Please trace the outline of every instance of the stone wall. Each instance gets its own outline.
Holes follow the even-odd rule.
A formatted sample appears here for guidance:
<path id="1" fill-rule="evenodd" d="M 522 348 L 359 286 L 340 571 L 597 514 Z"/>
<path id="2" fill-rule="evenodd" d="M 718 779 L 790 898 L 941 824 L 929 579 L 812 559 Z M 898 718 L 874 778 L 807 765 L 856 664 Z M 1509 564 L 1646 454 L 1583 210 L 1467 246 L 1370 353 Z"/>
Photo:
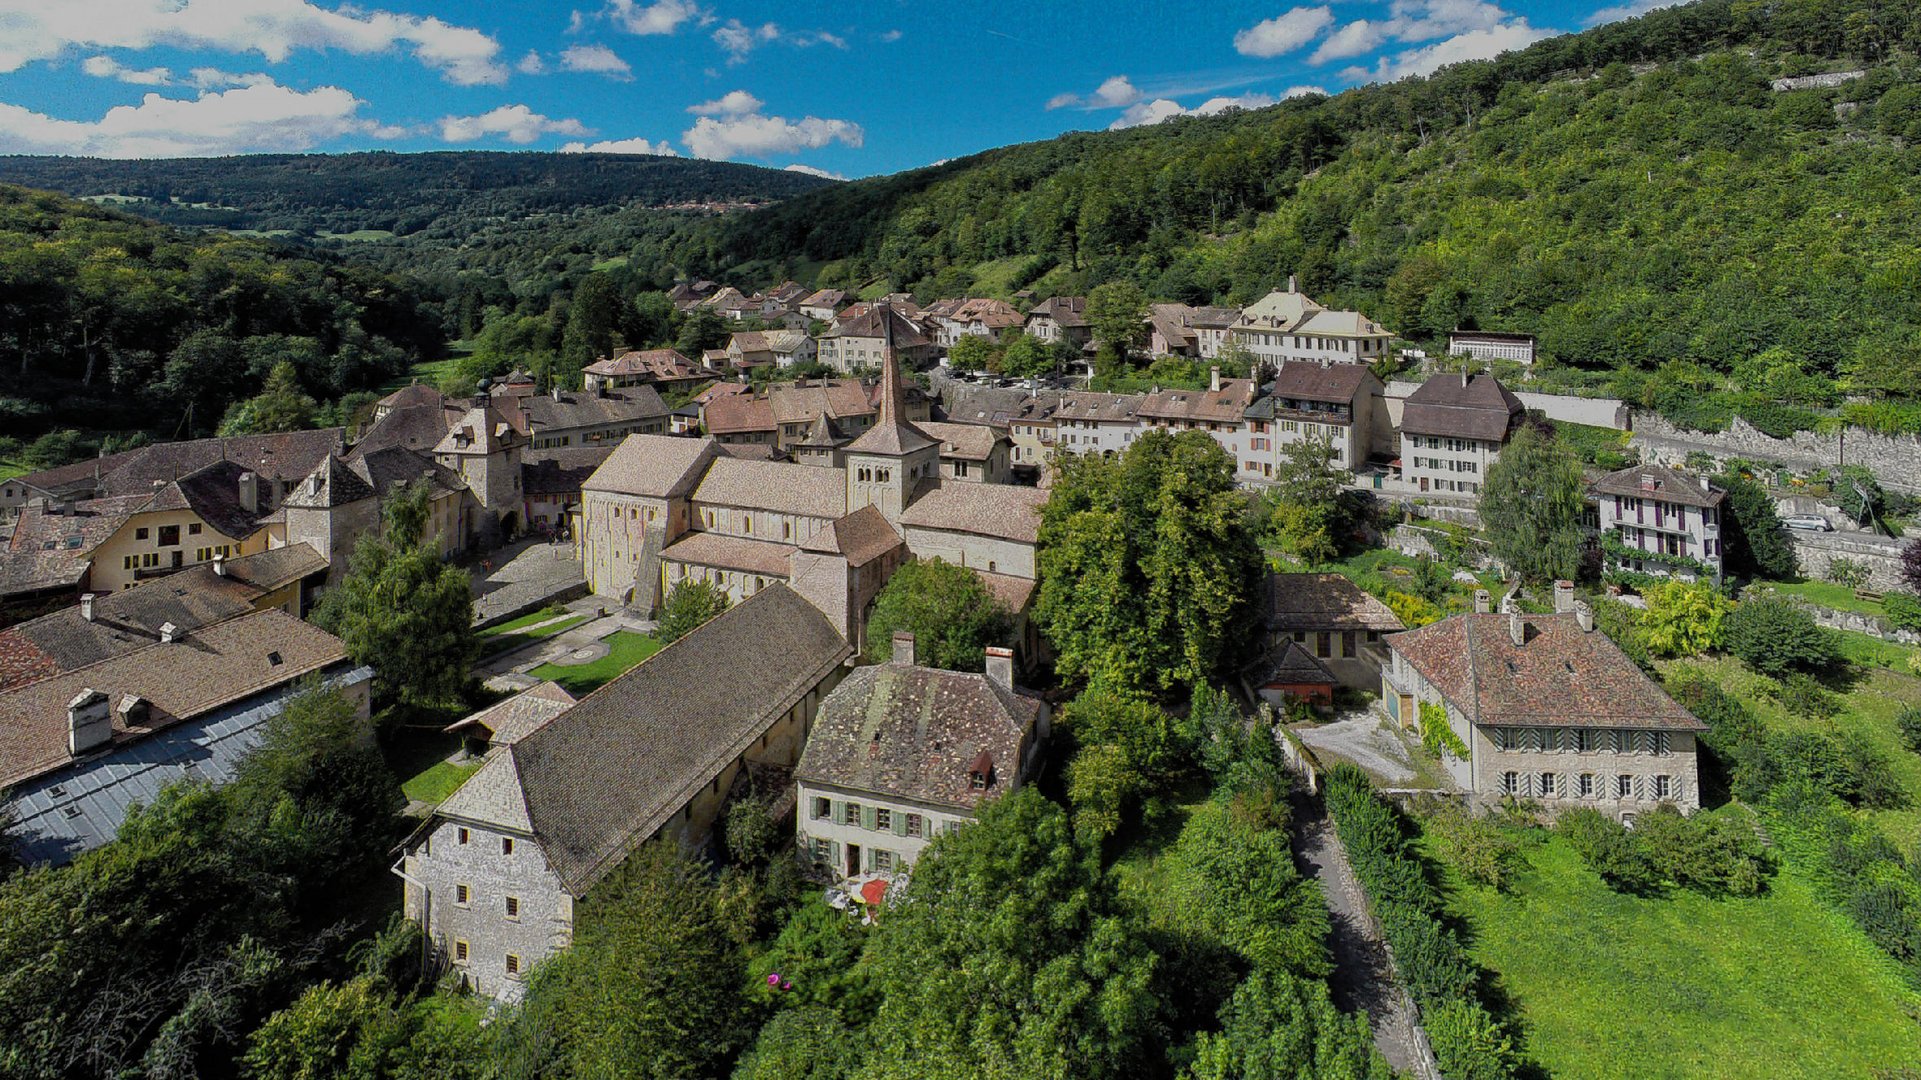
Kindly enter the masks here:
<path id="1" fill-rule="evenodd" d="M 1901 588 L 1899 555 L 1902 542 L 1868 534 L 1822 533 L 1787 530 L 1794 547 L 1800 572 L 1804 578 L 1824 581 L 1831 562 L 1838 558 L 1848 558 L 1864 566 L 1869 574 L 1866 587 L 1880 592 Z"/>
<path id="2" fill-rule="evenodd" d="M 1656 414 L 1638 413 L 1631 445 L 1641 452 L 1643 460 L 1680 465 L 1691 451 L 1705 452 L 1723 460 L 1731 457 L 1808 469 L 1846 464 L 1866 466 L 1884 487 L 1921 495 L 1921 439 L 1911 435 L 1887 436 L 1851 427 L 1833 435 L 1799 431 L 1787 439 L 1773 438 L 1737 416 L 1726 432 L 1706 433 L 1679 428 Z"/>
<path id="3" fill-rule="evenodd" d="M 1526 409 L 1539 411 L 1552 420 L 1625 430 L 1631 427 L 1632 412 L 1620 399 L 1596 398 L 1514 391 Z M 1384 398 L 1392 423 L 1398 428 L 1403 403 L 1421 384 L 1417 382 L 1397 380 L 1386 384 Z"/>

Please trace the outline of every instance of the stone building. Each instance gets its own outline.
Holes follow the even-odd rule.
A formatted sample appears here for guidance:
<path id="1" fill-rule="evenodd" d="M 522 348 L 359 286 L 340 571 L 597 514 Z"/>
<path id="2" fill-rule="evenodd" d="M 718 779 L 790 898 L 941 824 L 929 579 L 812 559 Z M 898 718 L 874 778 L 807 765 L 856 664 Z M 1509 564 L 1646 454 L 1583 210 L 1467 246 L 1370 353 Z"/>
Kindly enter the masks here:
<path id="1" fill-rule="evenodd" d="M 1403 622 L 1385 604 L 1339 573 L 1287 573 L 1273 572 L 1266 577 L 1260 608 L 1266 647 L 1271 656 L 1280 654 L 1290 642 L 1326 667 L 1342 684 L 1361 689 L 1377 686 L 1386 653 L 1380 643 L 1385 635 L 1405 630 Z"/>
<path id="2" fill-rule="evenodd" d="M 1286 289 L 1272 293 L 1244 309 L 1229 331 L 1229 338 L 1259 358 L 1276 364 L 1286 361 L 1370 364 L 1388 354 L 1393 333 L 1358 312 L 1329 310 L 1299 291 L 1291 276 Z"/>
<path id="3" fill-rule="evenodd" d="M 1029 310 L 1025 317 L 1025 329 L 1028 334 L 1046 343 L 1065 342 L 1076 348 L 1088 345 L 1092 335 L 1092 329 L 1086 318 L 1086 298 L 1081 296 L 1055 296 L 1042 301 Z"/>
<path id="4" fill-rule="evenodd" d="M 1707 727 L 1665 693 L 1593 625 L 1593 616 L 1568 590 L 1558 596 L 1555 615 L 1527 615 L 1506 603 L 1507 611 L 1457 615 L 1425 627 L 1386 637 L 1392 660 L 1383 673 L 1382 700 L 1391 717 L 1412 732 L 1443 721 L 1467 754 L 1445 753 L 1442 764 L 1455 784 L 1478 801 L 1493 803 L 1507 797 L 1538 800 L 1550 813 L 1573 806 L 1589 806 L 1623 819 L 1668 803 L 1688 813 L 1700 806 L 1696 738 Z"/>
<path id="5" fill-rule="evenodd" d="M 1054 451 L 1076 454 L 1119 454 L 1127 449 L 1143 429 L 1137 414 L 1143 399 L 1141 395 L 1100 393 L 1081 391 L 1065 393 L 1053 415 L 1055 430 Z"/>
<path id="6" fill-rule="evenodd" d="M 644 844 L 664 841 L 694 852 L 706 843 L 730 794 L 756 769 L 793 767 L 823 699 L 841 679 L 851 649 L 822 613 L 786 586 L 773 586 L 716 617 L 496 752 L 406 841 L 400 866 L 406 916 L 422 925 L 432 959 L 478 992 L 507 1000 L 518 998 L 534 965 L 571 943 L 578 903 Z"/>
<path id="7" fill-rule="evenodd" d="M 1404 403 L 1400 427 L 1403 480 L 1421 493 L 1464 495 L 1477 499 L 1487 472 L 1525 416 L 1520 400 L 1491 375 L 1438 374 L 1421 385 Z"/>
<path id="8" fill-rule="evenodd" d="M 1608 474 L 1591 485 L 1588 491 L 1596 506 L 1604 559 L 1609 569 L 1691 580 L 1704 579 L 1718 583 L 1723 574 L 1722 507 L 1727 495 L 1705 478 L 1662 465 L 1634 466 Z"/>
<path id="9" fill-rule="evenodd" d="M 913 634 L 896 634 L 891 662 L 854 669 L 825 699 L 796 770 L 798 854 L 816 870 L 833 878 L 908 871 L 931 839 L 971 821 L 983 802 L 1019 788 L 1036 776 L 1050 728 L 1050 712 L 1037 695 L 1014 686 L 1011 652 L 989 648 L 984 673 L 961 673 L 915 665 Z"/>
<path id="10" fill-rule="evenodd" d="M 1484 361 L 1508 360 L 1531 366 L 1535 359 L 1536 339 L 1532 334 L 1455 330 L 1449 334 L 1449 356 L 1465 356 Z"/>
<path id="11" fill-rule="evenodd" d="M 1237 459 L 1237 477 L 1244 482 L 1271 481 L 1291 445 L 1309 441 L 1326 442 L 1334 467 L 1356 473 L 1365 467 L 1371 449 L 1377 412 L 1381 409 L 1383 383 L 1364 365 L 1283 362 L 1258 399 L 1244 411 L 1246 426 Z"/>

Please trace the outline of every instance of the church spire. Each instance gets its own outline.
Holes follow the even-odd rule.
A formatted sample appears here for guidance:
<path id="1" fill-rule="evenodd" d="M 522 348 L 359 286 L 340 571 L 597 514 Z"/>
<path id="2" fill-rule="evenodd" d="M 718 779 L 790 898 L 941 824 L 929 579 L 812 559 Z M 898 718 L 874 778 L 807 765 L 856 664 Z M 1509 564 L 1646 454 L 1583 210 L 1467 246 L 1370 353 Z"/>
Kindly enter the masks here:
<path id="1" fill-rule="evenodd" d="M 891 309 L 883 304 L 876 309 L 882 325 L 883 348 L 882 353 L 881 397 L 877 422 L 878 426 L 891 426 L 900 420 L 900 394 L 898 364 L 893 341 Z"/>

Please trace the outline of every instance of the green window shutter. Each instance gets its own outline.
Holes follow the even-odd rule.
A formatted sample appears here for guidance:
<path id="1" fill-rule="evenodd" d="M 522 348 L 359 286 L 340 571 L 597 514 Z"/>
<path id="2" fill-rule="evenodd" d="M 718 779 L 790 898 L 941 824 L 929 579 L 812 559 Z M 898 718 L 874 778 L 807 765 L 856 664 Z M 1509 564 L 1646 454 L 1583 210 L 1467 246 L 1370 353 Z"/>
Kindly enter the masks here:
<path id="1" fill-rule="evenodd" d="M 907 814 L 897 809 L 892 815 L 893 833 L 898 836 L 907 836 Z"/>
<path id="2" fill-rule="evenodd" d="M 871 830 L 876 828 L 876 808 L 870 805 L 862 807 L 862 823 L 863 827 Z"/>

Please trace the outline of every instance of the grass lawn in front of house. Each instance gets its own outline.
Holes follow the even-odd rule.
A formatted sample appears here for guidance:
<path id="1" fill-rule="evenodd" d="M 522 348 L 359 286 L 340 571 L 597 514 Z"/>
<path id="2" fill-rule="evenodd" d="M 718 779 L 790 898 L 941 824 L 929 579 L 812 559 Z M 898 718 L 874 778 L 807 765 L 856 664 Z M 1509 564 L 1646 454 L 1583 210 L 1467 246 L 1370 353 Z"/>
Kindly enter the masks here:
<path id="1" fill-rule="evenodd" d="M 480 767 L 480 760 L 458 764 L 443 759 L 402 783 L 402 792 L 411 800 L 435 804 L 445 800 L 475 771 Z"/>
<path id="2" fill-rule="evenodd" d="M 1855 595 L 1855 590 L 1851 587 L 1823 581 L 1778 582 L 1768 581 L 1763 584 L 1782 595 L 1796 597 L 1827 608 L 1878 616 L 1885 615 L 1883 605 L 1878 601 L 1861 599 Z"/>
<path id="3" fill-rule="evenodd" d="M 617 631 L 601 639 L 609 645 L 610 651 L 606 656 L 588 663 L 575 665 L 544 664 L 527 672 L 532 678 L 554 681 L 576 697 L 582 696 L 624 673 L 650 657 L 663 646 L 650 635 L 628 631 Z"/>
<path id="4" fill-rule="evenodd" d="M 1820 900 L 1812 884 L 1784 867 L 1761 897 L 1715 900 L 1684 889 L 1651 898 L 1613 892 L 1563 839 L 1536 832 L 1524 855 L 1528 864 L 1508 894 L 1468 883 L 1448 866 L 1442 878 L 1449 911 L 1468 924 L 1470 951 L 1512 1003 L 1525 1032 L 1527 1056 L 1556 1080 L 1793 1078 L 1862 1079 L 1921 1060 L 1921 997 L 1905 984 L 1899 966 L 1875 948 L 1844 914 Z M 1423 842 L 1432 857 L 1439 846 Z"/>

